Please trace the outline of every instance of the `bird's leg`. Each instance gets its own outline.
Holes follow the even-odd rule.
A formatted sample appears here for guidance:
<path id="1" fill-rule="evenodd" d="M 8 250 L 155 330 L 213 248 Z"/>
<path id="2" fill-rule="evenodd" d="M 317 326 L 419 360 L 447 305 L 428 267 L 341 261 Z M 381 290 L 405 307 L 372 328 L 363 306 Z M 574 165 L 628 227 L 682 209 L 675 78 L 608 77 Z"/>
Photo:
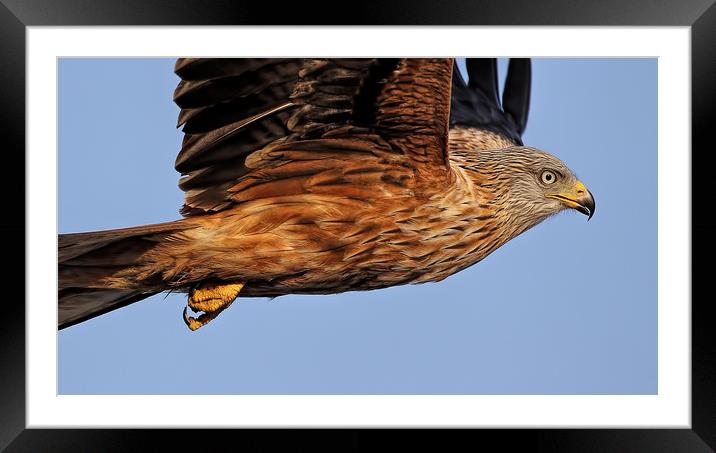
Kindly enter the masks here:
<path id="1" fill-rule="evenodd" d="M 187 307 L 185 307 L 183 315 L 184 320 L 189 329 L 193 331 L 207 324 L 216 317 L 224 310 L 229 307 L 239 294 L 245 283 L 236 283 L 232 284 L 204 284 L 191 290 L 189 294 L 187 306 L 196 312 L 205 312 L 197 317 L 190 316 L 187 312 Z"/>

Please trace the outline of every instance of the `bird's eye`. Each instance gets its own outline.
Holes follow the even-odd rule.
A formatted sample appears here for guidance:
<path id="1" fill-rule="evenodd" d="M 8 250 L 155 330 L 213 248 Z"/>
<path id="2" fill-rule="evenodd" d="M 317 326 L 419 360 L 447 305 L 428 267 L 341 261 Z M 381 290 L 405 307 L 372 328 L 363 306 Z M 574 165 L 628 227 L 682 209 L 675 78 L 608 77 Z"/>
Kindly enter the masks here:
<path id="1" fill-rule="evenodd" d="M 550 184 L 554 183 L 557 179 L 556 175 L 554 172 L 547 170 L 547 171 L 542 172 L 541 179 L 544 184 Z"/>

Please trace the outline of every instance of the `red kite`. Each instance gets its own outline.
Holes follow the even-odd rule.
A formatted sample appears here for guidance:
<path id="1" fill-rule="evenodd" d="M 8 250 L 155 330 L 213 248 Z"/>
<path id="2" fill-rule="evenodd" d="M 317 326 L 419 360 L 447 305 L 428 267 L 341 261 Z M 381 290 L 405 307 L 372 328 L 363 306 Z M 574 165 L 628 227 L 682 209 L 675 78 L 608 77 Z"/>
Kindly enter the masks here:
<path id="1" fill-rule="evenodd" d="M 450 59 L 208 59 L 179 59 L 174 70 L 181 79 L 174 96 L 185 137 L 174 166 L 183 175 L 178 185 L 186 192 L 181 221 L 107 231 L 59 235 L 59 328 L 67 327 L 163 291 L 187 292 L 189 313 L 185 307 L 184 320 L 192 331 L 208 323 L 240 296 L 278 296 L 288 294 L 327 294 L 441 280 L 479 261 L 511 239 L 550 216 L 570 207 L 591 217 L 596 207 L 592 195 L 563 162 L 546 152 L 524 146 L 521 140 L 529 109 L 531 67 L 529 59 L 511 59 L 502 100 L 498 93 L 495 59 L 467 59 L 468 79 L 466 83 Z"/>

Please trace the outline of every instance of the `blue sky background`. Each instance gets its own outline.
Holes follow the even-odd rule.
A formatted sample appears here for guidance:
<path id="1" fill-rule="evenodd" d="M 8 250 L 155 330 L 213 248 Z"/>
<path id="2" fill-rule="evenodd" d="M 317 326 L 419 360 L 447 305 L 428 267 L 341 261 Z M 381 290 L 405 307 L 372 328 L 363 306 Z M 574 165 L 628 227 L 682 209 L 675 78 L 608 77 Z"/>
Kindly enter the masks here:
<path id="1" fill-rule="evenodd" d="M 190 333 L 181 318 L 185 295 L 159 295 L 59 332 L 59 394 L 653 394 L 657 392 L 657 65 L 656 59 L 537 59 L 533 61 L 532 103 L 524 143 L 552 152 L 568 164 L 594 194 L 598 208 L 590 223 L 578 212 L 558 215 L 516 238 L 479 263 L 441 282 L 327 296 L 284 296 L 271 301 L 264 298 L 240 299 L 205 328 Z M 59 232 L 78 232 L 176 220 L 182 199 L 173 165 L 183 134 L 174 127 L 179 110 L 170 99 L 177 82 L 172 59 L 59 59 Z"/>

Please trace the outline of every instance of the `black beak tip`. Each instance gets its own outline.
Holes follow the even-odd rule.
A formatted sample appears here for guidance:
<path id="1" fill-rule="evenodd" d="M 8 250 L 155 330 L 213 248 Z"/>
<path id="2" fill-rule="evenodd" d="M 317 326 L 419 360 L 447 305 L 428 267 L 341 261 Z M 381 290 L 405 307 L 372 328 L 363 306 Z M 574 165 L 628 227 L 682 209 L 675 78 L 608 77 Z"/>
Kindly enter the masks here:
<path id="1" fill-rule="evenodd" d="M 593 196 L 590 191 L 587 191 L 589 195 L 589 199 L 587 201 L 586 206 L 585 206 L 588 211 L 588 221 L 591 219 L 594 214 L 596 208 L 596 204 Z"/>
<path id="2" fill-rule="evenodd" d="M 593 215 L 593 211 L 588 205 L 584 205 L 580 204 L 576 209 L 578 211 L 583 214 L 588 216 L 587 220 L 591 219 L 592 215 Z"/>
<path id="3" fill-rule="evenodd" d="M 595 204 L 594 199 L 591 192 L 587 191 L 589 196 L 577 201 L 577 205 L 576 210 L 583 214 L 588 216 L 588 221 L 593 217 L 595 210 Z"/>

